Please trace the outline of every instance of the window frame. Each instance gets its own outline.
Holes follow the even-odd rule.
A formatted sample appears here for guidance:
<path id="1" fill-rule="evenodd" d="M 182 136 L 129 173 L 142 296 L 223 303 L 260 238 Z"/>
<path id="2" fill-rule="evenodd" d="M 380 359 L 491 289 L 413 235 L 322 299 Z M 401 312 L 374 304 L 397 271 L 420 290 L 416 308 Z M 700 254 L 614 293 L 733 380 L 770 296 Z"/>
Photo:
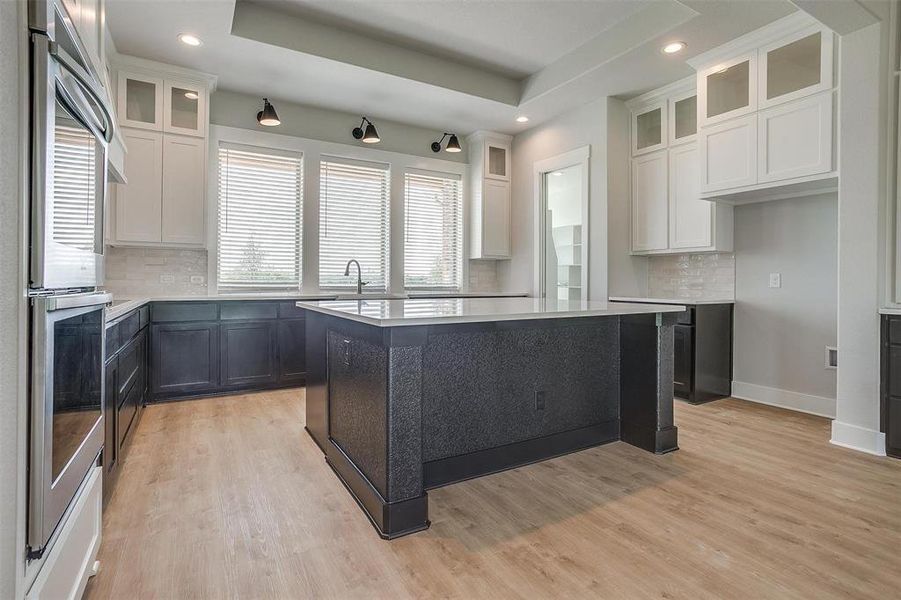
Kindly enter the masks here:
<path id="1" fill-rule="evenodd" d="M 231 294 L 250 293 L 260 294 L 297 293 L 302 289 L 304 281 L 304 265 L 303 246 L 305 225 L 304 220 L 305 176 L 305 166 L 306 158 L 302 150 L 298 150 L 238 143 L 220 139 L 211 149 L 212 160 L 215 164 L 215 194 L 211 203 L 213 224 L 211 231 L 214 240 L 209 247 L 215 250 L 208 253 L 209 268 L 216 276 L 209 278 L 211 282 L 215 281 L 215 293 Z M 219 205 L 220 201 L 219 188 L 219 154 L 222 149 L 231 149 L 236 151 L 294 159 L 299 161 L 299 182 L 300 186 L 298 202 L 299 215 L 298 248 L 298 282 L 281 286 L 277 284 L 245 285 L 222 284 L 219 279 L 220 239 Z"/>
<path id="2" fill-rule="evenodd" d="M 259 151 L 271 150 L 303 153 L 301 289 L 290 294 L 302 297 L 335 296 L 335 290 L 319 288 L 319 173 L 321 156 L 330 156 L 372 163 L 387 163 L 391 174 L 389 192 L 389 278 L 386 294 L 404 294 L 404 177 L 400 176 L 408 169 L 414 169 L 459 175 L 463 183 L 463 260 L 461 293 L 469 292 L 470 220 L 470 165 L 466 162 L 460 162 L 427 156 L 420 156 L 361 146 L 312 139 L 253 129 L 211 124 L 209 128 L 206 195 L 207 237 L 207 296 L 240 294 L 240 291 L 219 288 L 217 276 L 218 252 L 218 162 L 216 158 L 220 143 L 254 147 Z M 275 293 L 257 292 L 256 297 L 286 297 L 288 292 Z"/>
<path id="3" fill-rule="evenodd" d="M 464 266 L 467 261 L 466 254 L 465 234 L 467 229 L 465 199 L 465 180 L 461 175 L 447 172 L 408 167 L 403 171 L 404 227 L 403 252 L 405 261 L 403 272 L 404 291 L 421 292 L 430 292 L 459 293 L 467 286 L 464 277 Z M 407 179 L 409 175 L 429 177 L 437 179 L 454 180 L 459 184 L 459 214 L 457 218 L 459 223 L 459 230 L 457 235 L 458 255 L 456 259 L 458 280 L 455 285 L 450 286 L 436 285 L 409 285 L 407 281 L 406 262 L 407 226 L 409 222 L 407 212 Z"/>

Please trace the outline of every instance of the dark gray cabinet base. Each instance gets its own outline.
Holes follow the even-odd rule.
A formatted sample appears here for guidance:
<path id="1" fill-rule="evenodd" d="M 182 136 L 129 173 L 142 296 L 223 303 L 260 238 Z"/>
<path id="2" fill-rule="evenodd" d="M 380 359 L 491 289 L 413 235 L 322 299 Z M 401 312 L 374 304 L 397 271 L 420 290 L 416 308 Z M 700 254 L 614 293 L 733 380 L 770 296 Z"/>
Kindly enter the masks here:
<path id="1" fill-rule="evenodd" d="M 151 304 L 151 401 L 173 400 L 303 385 L 305 378 L 305 313 L 291 301 L 262 300 L 258 301 L 181 301 L 155 302 Z"/>
<path id="2" fill-rule="evenodd" d="M 901 315 L 884 315 L 882 319 L 881 346 L 881 431 L 885 433 L 886 455 L 901 459 Z"/>

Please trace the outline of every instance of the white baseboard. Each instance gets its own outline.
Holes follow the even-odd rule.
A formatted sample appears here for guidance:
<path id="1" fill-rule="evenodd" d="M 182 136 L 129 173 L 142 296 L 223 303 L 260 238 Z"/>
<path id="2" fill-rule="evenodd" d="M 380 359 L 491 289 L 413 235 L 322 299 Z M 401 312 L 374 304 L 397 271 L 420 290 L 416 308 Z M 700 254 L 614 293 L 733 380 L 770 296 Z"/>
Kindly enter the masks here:
<path id="1" fill-rule="evenodd" d="M 829 398 L 737 381 L 732 381 L 732 396 L 738 398 L 758 403 L 830 418 L 835 418 L 836 402 L 835 398 Z"/>
<path id="2" fill-rule="evenodd" d="M 831 443 L 835 445 L 860 451 L 879 456 L 885 456 L 885 434 L 878 431 L 834 420 L 832 424 L 832 434 Z"/>

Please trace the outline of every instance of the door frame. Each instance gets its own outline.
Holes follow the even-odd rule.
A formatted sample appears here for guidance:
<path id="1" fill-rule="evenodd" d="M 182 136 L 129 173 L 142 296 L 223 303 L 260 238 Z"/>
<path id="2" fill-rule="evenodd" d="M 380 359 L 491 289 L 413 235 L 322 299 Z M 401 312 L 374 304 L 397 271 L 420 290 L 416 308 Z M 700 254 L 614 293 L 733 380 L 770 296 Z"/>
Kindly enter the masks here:
<path id="1" fill-rule="evenodd" d="M 533 238 L 537 242 L 533 248 L 533 296 L 537 298 L 545 298 L 545 276 L 544 269 L 545 257 L 546 197 L 544 181 L 548 173 L 577 165 L 582 166 L 582 204 L 581 293 L 581 301 L 587 301 L 589 292 L 589 197 L 589 171 L 590 145 L 585 145 L 568 152 L 533 162 L 534 227 Z"/>

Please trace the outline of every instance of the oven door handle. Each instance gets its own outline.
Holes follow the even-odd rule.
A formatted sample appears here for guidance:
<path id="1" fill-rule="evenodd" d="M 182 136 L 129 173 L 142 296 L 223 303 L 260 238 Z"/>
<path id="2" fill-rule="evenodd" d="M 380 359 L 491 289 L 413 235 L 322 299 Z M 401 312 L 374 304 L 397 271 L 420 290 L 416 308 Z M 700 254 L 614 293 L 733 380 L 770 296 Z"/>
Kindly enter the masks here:
<path id="1" fill-rule="evenodd" d="M 49 312 L 66 309 L 94 306 L 106 305 L 112 302 L 113 297 L 111 293 L 103 292 L 97 293 L 79 294 L 44 297 L 44 303 L 45 310 Z"/>
<path id="2" fill-rule="evenodd" d="M 59 64 L 67 70 L 84 90 L 88 93 L 101 109 L 105 123 L 103 134 L 107 143 L 111 142 L 114 136 L 115 120 L 105 95 L 97 87 L 90 75 L 55 42 L 50 42 L 49 51 Z"/>

